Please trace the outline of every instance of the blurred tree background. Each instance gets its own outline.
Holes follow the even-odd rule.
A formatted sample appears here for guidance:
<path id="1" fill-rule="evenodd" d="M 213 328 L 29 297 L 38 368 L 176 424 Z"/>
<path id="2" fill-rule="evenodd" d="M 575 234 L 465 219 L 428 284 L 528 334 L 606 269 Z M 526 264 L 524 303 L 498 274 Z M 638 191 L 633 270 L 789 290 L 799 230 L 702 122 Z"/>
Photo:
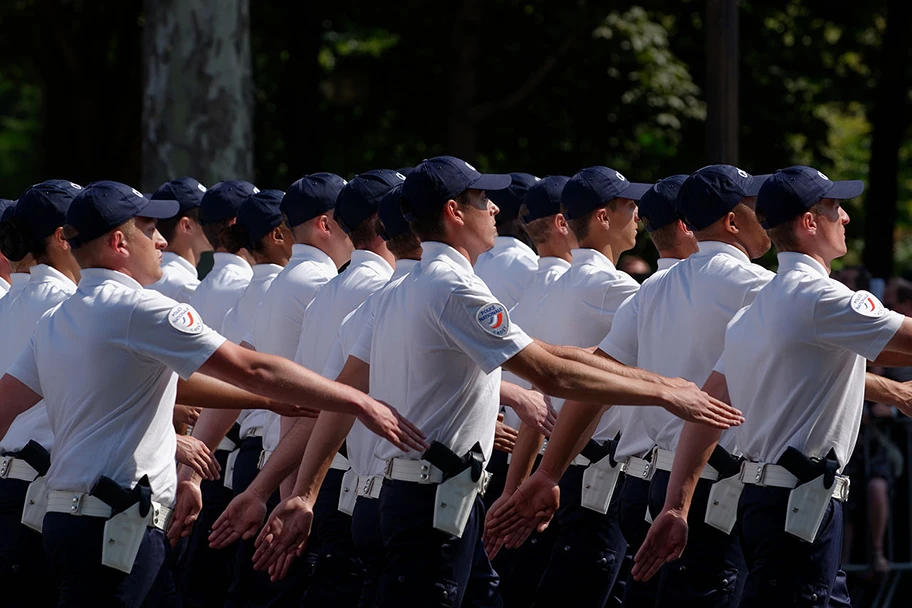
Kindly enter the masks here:
<path id="1" fill-rule="evenodd" d="M 705 91 L 716 75 L 707 73 L 707 0 L 643 0 L 627 4 L 581 0 L 460 0 L 451 2 L 319 0 L 7 0 L 0 4 L 0 196 L 15 197 L 29 184 L 54 176 L 85 183 L 100 178 L 119 179 L 149 191 L 167 176 L 190 173 L 208 183 L 227 178 L 249 178 L 262 187 L 284 187 L 306 173 L 325 169 L 348 177 L 369 168 L 407 166 L 440 152 L 463 156 L 481 169 L 569 175 L 585 165 L 605 164 L 643 182 L 724 160 L 707 156 Z M 849 204 L 851 251 L 844 264 L 867 263 L 878 276 L 912 271 L 912 174 L 908 139 L 910 3 L 904 0 L 870 0 L 864 4 L 818 0 L 787 0 L 776 3 L 740 0 L 739 165 L 756 175 L 798 162 L 815 165 L 834 179 L 865 179 L 868 193 Z"/>

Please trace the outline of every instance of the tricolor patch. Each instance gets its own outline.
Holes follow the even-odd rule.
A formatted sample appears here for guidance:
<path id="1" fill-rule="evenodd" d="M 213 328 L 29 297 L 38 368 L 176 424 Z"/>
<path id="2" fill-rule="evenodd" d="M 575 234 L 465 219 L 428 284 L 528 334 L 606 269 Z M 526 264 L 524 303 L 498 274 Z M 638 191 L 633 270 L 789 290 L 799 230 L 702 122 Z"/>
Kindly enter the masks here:
<path id="1" fill-rule="evenodd" d="M 178 304 L 171 309 L 168 314 L 168 321 L 173 328 L 183 333 L 194 335 L 202 332 L 204 327 L 202 320 L 198 312 L 191 306 L 187 304 Z"/>
<path id="2" fill-rule="evenodd" d="M 510 324 L 508 313 L 505 307 L 498 302 L 494 302 L 481 307 L 476 314 L 476 320 L 481 327 L 490 334 L 501 337 L 507 334 L 509 330 Z"/>
<path id="3" fill-rule="evenodd" d="M 861 290 L 855 293 L 851 300 L 851 308 L 860 314 L 870 317 L 881 317 L 886 313 L 886 309 L 876 296 L 867 291 Z"/>

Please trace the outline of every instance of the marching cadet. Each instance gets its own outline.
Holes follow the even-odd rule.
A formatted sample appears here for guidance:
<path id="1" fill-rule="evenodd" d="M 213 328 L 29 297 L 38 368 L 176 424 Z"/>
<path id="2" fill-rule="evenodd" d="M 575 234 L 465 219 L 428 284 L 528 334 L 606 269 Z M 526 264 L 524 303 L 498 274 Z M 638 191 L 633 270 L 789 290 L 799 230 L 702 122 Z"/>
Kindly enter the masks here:
<path id="1" fill-rule="evenodd" d="M 7 263 L 10 268 L 10 288 L 5 297 L 0 291 L 0 335 L 4 335 L 5 322 L 4 320 L 5 310 L 9 307 L 16 296 L 25 286 L 30 279 L 29 271 L 34 261 L 29 253 L 17 263 L 10 260 L 0 252 L 0 266 Z M 10 218 L 15 211 L 16 200 L 0 199 L 0 222 Z"/>
<path id="2" fill-rule="evenodd" d="M 171 416 L 179 373 L 185 380 L 198 371 L 285 403 L 308 402 L 312 406 L 359 412 L 370 428 L 406 445 L 421 445 L 420 435 L 383 405 L 353 389 L 326 380 L 282 358 L 254 352 L 232 344 L 205 326 L 196 310 L 143 287 L 161 278 L 160 252 L 166 244 L 155 228 L 155 216 L 171 217 L 178 203 L 150 200 L 123 184 L 101 181 L 81 190 L 69 207 L 65 232 L 82 271 L 78 291 L 39 322 L 27 347 L 0 380 L 0 435 L 5 435 L 14 419 L 45 398 L 55 442 L 54 459 L 46 476 L 47 510 L 43 523 L 43 541 L 53 575 L 60 585 L 60 606 L 119 603 L 134 605 L 175 599 L 166 557 L 165 529 L 175 492 L 174 445 Z M 77 381 L 59 382 L 59 369 L 67 369 Z M 276 404 L 277 411 L 288 412 L 290 408 Z"/>
<path id="3" fill-rule="evenodd" d="M 741 606 L 799 605 L 804 606 L 850 605 L 840 567 L 844 505 L 849 481 L 840 474 L 856 442 L 865 397 L 876 399 L 865 373 L 865 358 L 880 366 L 908 365 L 912 358 L 912 321 L 887 309 L 867 291 L 854 292 L 829 277 L 831 261 L 846 254 L 845 227 L 850 219 L 839 203 L 864 191 L 862 181 L 833 182 L 812 167 L 795 166 L 775 172 L 758 192 L 757 212 L 779 253 L 778 275 L 727 326 L 724 350 L 705 386 L 744 408 L 746 421 L 743 431 L 736 431 L 734 445 L 745 456 L 739 473 L 727 481 L 726 492 L 716 495 L 731 530 L 737 515 L 740 541 L 749 570 Z M 634 575 L 645 579 L 684 549 L 684 532 L 695 524 L 688 516 L 694 489 L 720 436 L 685 425 L 664 505 L 637 558 Z"/>
<path id="4" fill-rule="evenodd" d="M 180 205 L 178 213 L 171 218 L 159 220 L 157 224 L 159 231 L 169 244 L 162 255 L 162 278 L 150 287 L 182 303 L 189 303 L 199 283 L 197 268 L 202 254 L 214 248 L 207 238 L 200 223 L 200 205 L 207 188 L 191 177 L 183 177 L 165 182 L 149 197 L 155 200 L 176 200 Z"/>
<path id="5" fill-rule="evenodd" d="M 341 377 L 346 377 L 349 366 L 361 367 L 360 377 L 350 378 L 415 417 L 433 442 L 424 454 L 379 446 L 374 454 L 386 461 L 384 481 L 379 498 L 380 530 L 386 557 L 377 595 L 377 606 L 497 605 L 497 580 L 481 545 L 482 504 L 479 495 L 485 483 L 484 462 L 490 455 L 498 409 L 499 366 L 503 365 L 553 395 L 609 402 L 660 403 L 692 419 L 707 419 L 722 427 L 739 423 L 739 415 L 687 385 L 675 390 L 657 382 L 619 377 L 571 359 L 601 361 L 579 350 L 534 343 L 510 321 L 508 312 L 473 272 L 472 264 L 482 252 L 494 246 L 496 206 L 487 199 L 484 191 L 509 186 L 510 176 L 480 174 L 467 163 L 452 157 L 437 157 L 420 163 L 403 185 L 403 210 L 409 212 L 412 230 L 422 239 L 422 261 L 416 269 L 377 300 L 375 314 L 363 329 L 353 352 L 370 359 L 368 365 L 356 364 L 351 356 Z M 262 544 L 281 541 L 281 532 L 271 531 Z M 393 347 L 402 357 L 380 356 Z"/>
<path id="6" fill-rule="evenodd" d="M 490 191 L 491 199 L 498 207 L 499 211 L 495 219 L 498 235 L 495 240 L 494 247 L 480 255 L 475 263 L 475 272 L 489 287 L 497 299 L 511 310 L 521 298 L 533 278 L 538 267 L 538 255 L 522 240 L 524 236 L 518 218 L 520 208 L 524 201 L 526 193 L 539 179 L 527 173 L 511 173 L 511 182 L 506 188 L 496 191 Z"/>
<path id="7" fill-rule="evenodd" d="M 9 319 L 8 328 L 0 345 L 0 368 L 7 369 L 27 344 L 36 324 L 43 314 L 71 296 L 76 290 L 80 269 L 62 233 L 67 211 L 74 196 L 82 188 L 65 180 L 50 180 L 30 187 L 19 199 L 13 214 L 0 225 L 0 249 L 8 259 L 17 263 L 30 254 L 37 263 L 31 270 L 29 282 L 11 302 L 5 313 Z M 46 408 L 43 401 L 17 418 L 0 441 L 0 499 L 2 503 L 0 514 L 0 582 L 6 590 L 21 590 L 6 598 L 4 603 L 10 606 L 54 606 L 57 602 L 57 586 L 48 583 L 48 571 L 40 533 L 21 523 L 29 484 L 46 473 L 54 441 Z"/>
<path id="8" fill-rule="evenodd" d="M 9 260 L 0 252 L 0 301 L 4 298 L 12 288 L 12 268 Z M 7 215 L 15 208 L 15 201 L 10 199 L 4 199 L 0 198 L 0 220 L 5 219 Z"/>

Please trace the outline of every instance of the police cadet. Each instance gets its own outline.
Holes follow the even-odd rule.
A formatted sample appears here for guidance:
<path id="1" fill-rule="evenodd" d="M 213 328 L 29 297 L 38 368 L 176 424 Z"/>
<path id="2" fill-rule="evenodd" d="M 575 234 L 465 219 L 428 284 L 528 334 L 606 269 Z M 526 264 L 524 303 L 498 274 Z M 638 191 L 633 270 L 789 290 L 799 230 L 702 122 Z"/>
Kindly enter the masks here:
<path id="1" fill-rule="evenodd" d="M 175 216 L 157 221 L 158 230 L 169 244 L 162 255 L 162 278 L 150 287 L 182 303 L 189 303 L 199 283 L 197 268 L 202 253 L 213 249 L 200 224 L 200 203 L 207 188 L 191 177 L 183 177 L 163 183 L 150 197 L 155 200 L 176 200 L 179 204 L 179 211 Z"/>
<path id="2" fill-rule="evenodd" d="M 0 288 L 0 335 L 4 335 L 5 322 L 4 320 L 5 310 L 9 307 L 16 296 L 25 286 L 30 279 L 29 270 L 35 263 L 30 253 L 18 262 L 10 261 L 0 250 L 0 266 L 7 264 L 10 269 L 10 287 L 6 295 Z M 9 219 L 15 211 L 16 201 L 8 199 L 0 199 L 0 222 Z"/>
<path id="3" fill-rule="evenodd" d="M 406 431 L 389 409 L 354 389 L 330 382 L 286 360 L 240 348 L 210 330 L 192 307 L 141 287 L 161 278 L 160 251 L 166 246 L 155 228 L 155 216 L 172 217 L 178 203 L 150 200 L 123 184 L 102 181 L 85 188 L 73 200 L 67 214 L 66 234 L 83 274 L 78 291 L 39 322 L 27 347 L 0 381 L 0 435 L 5 435 L 15 417 L 45 398 L 55 442 L 54 458 L 46 477 L 47 511 L 43 524 L 44 547 L 55 579 L 60 583 L 60 607 L 121 602 L 130 606 L 174 598 L 163 532 L 175 494 L 174 437 L 170 421 L 177 383 L 176 371 L 186 379 L 198 371 L 287 403 L 308 401 L 314 406 L 359 411 L 370 427 L 394 438 Z M 59 382 L 59 369 L 68 369 L 70 382 Z"/>
<path id="4" fill-rule="evenodd" d="M 0 251 L 0 301 L 8 294 L 12 287 L 12 278 L 13 270 L 9 260 Z M 15 201 L 10 199 L 4 199 L 0 198 L 0 220 L 5 219 L 9 213 L 11 213 L 15 206 Z"/>
<path id="5" fill-rule="evenodd" d="M 79 267 L 62 235 L 67 210 L 74 196 L 81 188 L 65 180 L 50 180 L 30 187 L 20 198 L 11 217 L 0 224 L 0 248 L 11 261 L 18 262 L 30 254 L 37 263 L 31 270 L 30 281 L 11 302 L 5 313 L 9 320 L 0 351 L 0 368 L 7 369 L 27 344 L 34 328 L 41 316 L 74 293 L 80 274 Z M 54 443 L 46 407 L 41 403 L 16 419 L 0 442 L 0 499 L 2 503 L 0 514 L 0 582 L 6 590 L 21 590 L 4 599 L 6 605 L 54 606 L 57 601 L 56 585 L 50 584 L 40 533 L 21 523 L 29 484 L 46 473 Z"/>
<path id="6" fill-rule="evenodd" d="M 490 192 L 491 199 L 498 207 L 499 211 L 495 219 L 498 233 L 494 246 L 491 250 L 481 254 L 475 264 L 475 272 L 488 286 L 497 299 L 511 310 L 519 301 L 533 278 L 538 266 L 538 257 L 532 249 L 521 240 L 524 236 L 518 218 L 520 208 L 524 201 L 526 193 L 539 179 L 527 173 L 511 173 L 511 184 L 503 189 Z"/>
<path id="7" fill-rule="evenodd" d="M 746 460 L 721 500 L 737 511 L 740 539 L 749 571 L 741 606 L 799 605 L 804 606 L 850 605 L 840 566 L 844 501 L 848 491 L 848 479 L 840 475 L 855 444 L 865 396 L 874 399 L 865 377 L 865 358 L 880 366 L 908 365 L 912 351 L 912 323 L 901 315 L 887 310 L 870 292 L 854 292 L 829 277 L 831 261 L 846 254 L 845 225 L 850 219 L 839 203 L 863 192 L 861 181 L 834 182 L 812 167 L 796 166 L 778 171 L 761 187 L 756 209 L 778 250 L 779 269 L 777 275 L 729 325 L 721 357 L 706 387 L 744 407 L 746 423 L 735 434 L 735 444 Z M 694 485 L 718 438 L 717 434 L 687 427 L 682 436 L 664 508 L 637 557 L 636 576 L 648 577 L 667 559 L 673 559 L 684 546 L 680 532 L 693 524 L 687 517 Z"/>

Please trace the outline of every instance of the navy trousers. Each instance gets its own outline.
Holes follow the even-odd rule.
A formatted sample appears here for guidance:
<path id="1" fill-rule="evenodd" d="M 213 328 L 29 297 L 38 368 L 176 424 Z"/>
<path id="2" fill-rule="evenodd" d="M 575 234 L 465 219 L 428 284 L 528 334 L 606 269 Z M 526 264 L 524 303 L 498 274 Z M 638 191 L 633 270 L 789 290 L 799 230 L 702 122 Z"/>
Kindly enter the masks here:
<path id="1" fill-rule="evenodd" d="M 43 608 L 57 605 L 57 586 L 49 570 L 45 557 L 41 534 L 21 524 L 22 511 L 29 482 L 15 479 L 0 479 L 0 589 L 13 590 L 23 590 L 23 592 L 6 593 L 2 603 L 10 608 L 29 607 Z"/>
<path id="2" fill-rule="evenodd" d="M 625 477 L 624 486 L 620 488 L 619 505 L 619 521 L 621 530 L 628 545 L 627 555 L 625 559 L 626 566 L 620 575 L 625 577 L 621 604 L 626 608 L 651 608 L 655 606 L 659 577 L 655 577 L 645 582 L 635 581 L 630 574 L 632 559 L 639 550 L 648 532 L 650 525 L 645 519 L 646 511 L 649 505 L 649 496 L 650 482 L 641 478 Z"/>
<path id="3" fill-rule="evenodd" d="M 607 602 L 615 582 L 626 551 L 626 543 L 619 527 L 618 505 L 623 479 L 619 480 L 607 512 L 603 514 L 581 506 L 582 479 L 584 466 L 571 466 L 560 481 L 561 505 L 551 525 L 558 527 L 548 565 L 539 583 L 534 605 L 542 608 L 558 606 L 562 608 L 602 608 Z"/>
<path id="4" fill-rule="evenodd" d="M 378 503 L 381 535 L 385 551 L 384 568 L 379 581 L 376 606 L 383 608 L 419 607 L 426 608 L 457 608 L 462 606 L 477 608 L 497 608 L 503 605 L 498 590 L 499 579 L 491 566 L 482 544 L 484 509 L 482 499 L 477 497 L 461 539 L 433 528 L 433 512 L 437 486 L 390 480 L 385 480 Z"/>
<path id="5" fill-rule="evenodd" d="M 364 569 L 364 573 L 359 601 L 358 608 L 372 608 L 376 599 L 379 581 L 384 563 L 384 555 L 383 543 L 380 531 L 379 500 L 362 497 L 358 497 L 352 516 L 352 538 L 359 559 Z"/>
<path id="6" fill-rule="evenodd" d="M 47 513 L 43 525 L 43 539 L 45 552 L 50 568 L 60 587 L 59 607 L 80 607 L 91 606 L 99 608 L 179 607 L 180 603 L 168 564 L 169 543 L 161 530 L 148 528 L 130 574 L 101 565 L 104 526 L 107 520 L 103 518 L 84 516 L 74 516 L 64 513 Z"/>

